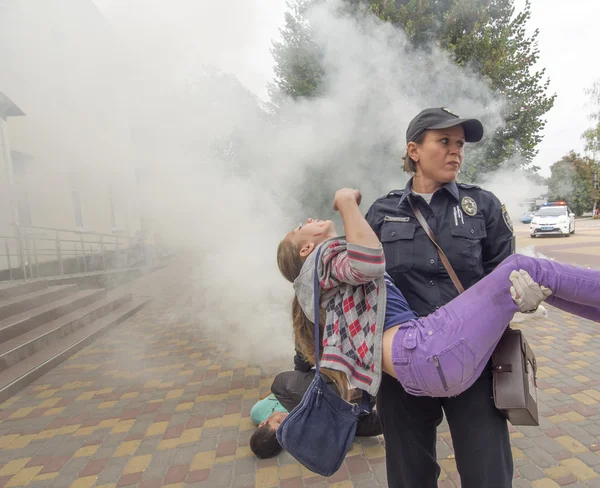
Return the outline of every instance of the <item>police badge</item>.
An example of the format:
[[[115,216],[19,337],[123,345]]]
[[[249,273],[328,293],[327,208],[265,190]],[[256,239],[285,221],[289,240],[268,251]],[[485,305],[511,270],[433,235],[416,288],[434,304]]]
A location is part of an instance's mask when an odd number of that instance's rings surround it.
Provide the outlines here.
[[[471,216],[475,216],[478,210],[477,203],[470,197],[464,196],[461,201],[461,206],[463,210],[467,215]]]
[[[505,223],[511,232],[514,232],[511,219],[506,208],[506,204],[502,204],[502,216]]]

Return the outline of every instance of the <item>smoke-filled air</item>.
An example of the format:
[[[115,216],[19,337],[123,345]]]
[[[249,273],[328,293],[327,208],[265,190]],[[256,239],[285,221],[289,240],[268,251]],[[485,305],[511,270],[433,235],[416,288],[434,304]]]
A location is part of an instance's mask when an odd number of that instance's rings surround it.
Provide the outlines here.
[[[371,15],[350,16],[337,1],[322,2],[307,13],[317,46],[322,49],[325,78],[321,96],[307,99],[270,98],[268,87],[274,63],[267,39],[277,40],[285,9],[283,1],[247,0],[234,2],[133,0],[86,2],[71,0],[0,1],[0,64],[11,68],[0,73],[0,91],[11,94],[25,115],[17,124],[28,124],[28,130],[13,135],[15,149],[26,138],[39,154],[53,154],[49,173],[30,184],[30,195],[43,190],[61,173],[79,179],[82,192],[94,192],[105,180],[111,182],[125,223],[151,217],[153,229],[169,248],[186,257],[193,280],[191,307],[200,327],[232,347],[238,356],[250,360],[292,359],[293,347],[290,313],[292,286],[280,275],[276,262],[277,244],[294,225],[308,217],[338,219],[331,207],[334,190],[341,187],[357,187],[363,194],[362,210],[390,190],[403,188],[409,176],[401,171],[407,123],[425,106],[443,106],[463,116],[479,117],[489,135],[502,125],[503,100],[492,93],[485,82],[448,59],[447,54],[433,47],[427,51],[415,50],[401,31]],[[505,202],[514,218],[526,209],[519,197],[540,192],[510,160],[499,173],[487,175],[484,185]],[[467,149],[465,164],[479,155],[477,145]],[[131,174],[137,176],[134,193],[130,188]]]

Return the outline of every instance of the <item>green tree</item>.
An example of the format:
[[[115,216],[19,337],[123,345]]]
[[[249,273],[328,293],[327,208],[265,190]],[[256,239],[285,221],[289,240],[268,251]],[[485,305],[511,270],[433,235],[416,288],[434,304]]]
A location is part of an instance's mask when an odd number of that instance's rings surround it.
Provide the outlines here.
[[[578,217],[585,212],[590,210],[593,205],[593,191],[592,176],[595,165],[594,160],[571,151],[560,160],[555,163],[551,166],[551,175],[548,181],[548,199],[552,201],[565,200]]]
[[[313,40],[311,27],[305,16],[307,10],[316,0],[294,0],[286,2],[289,10],[285,13],[285,26],[280,29],[281,41],[273,41],[272,52],[275,62],[274,70],[275,74],[274,81],[268,88],[273,102],[277,104],[282,93],[295,99],[317,97],[322,93],[322,82],[324,75],[324,70],[322,64],[322,50]]]
[[[430,49],[434,45],[450,53],[457,64],[473,71],[485,80],[493,91],[503,96],[506,101],[503,116],[505,124],[492,135],[478,153],[463,170],[463,177],[473,181],[479,180],[482,174],[492,171],[518,154],[524,166],[530,166],[541,140],[546,121],[544,117],[554,104],[555,95],[548,95],[548,80],[543,69],[537,69],[539,54],[537,43],[538,30],[527,36],[526,28],[531,15],[529,0],[521,13],[515,13],[513,0],[346,0],[347,8],[360,16],[365,7],[381,19],[392,23],[405,31],[415,48]],[[286,16],[286,28],[282,31],[283,41],[274,45],[276,84],[281,91],[292,96],[318,96],[324,73],[320,61],[318,48],[310,40],[310,27],[301,19],[306,7],[313,2],[306,0],[296,0],[298,7]],[[306,56],[299,54],[308,47]]]
[[[482,174],[492,171],[517,153],[525,166],[530,165],[537,152],[536,148],[542,139],[542,132],[546,123],[544,116],[553,106],[556,95],[548,95],[549,80],[545,75],[545,69],[537,69],[539,54],[537,42],[538,29],[528,36],[526,31],[531,15],[529,0],[522,11],[515,14],[513,0],[407,0],[400,2],[380,0],[368,2],[372,11],[381,18],[402,27],[415,46],[426,49],[433,44],[450,53],[458,65],[467,67],[484,78],[493,91],[502,95],[506,101],[503,116],[505,123],[486,143],[477,160],[471,160],[465,171],[470,180],[478,180]]]

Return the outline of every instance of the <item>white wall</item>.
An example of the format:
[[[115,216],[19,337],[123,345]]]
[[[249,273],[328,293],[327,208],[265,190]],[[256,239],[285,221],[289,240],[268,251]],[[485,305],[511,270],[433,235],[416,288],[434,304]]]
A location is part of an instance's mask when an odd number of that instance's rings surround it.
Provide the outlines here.
[[[124,64],[114,34],[91,0],[9,0],[4,2],[0,19],[0,88],[25,112],[26,116],[8,118],[8,129],[11,148],[33,158],[27,165],[28,188],[33,225],[75,229],[71,190],[74,173],[82,198],[84,226],[87,230],[105,233],[112,233],[109,197],[111,187],[120,217],[119,229],[134,232],[139,228],[139,217],[136,211],[135,183],[126,110],[122,95]],[[7,217],[0,213],[0,220]],[[2,206],[5,197],[2,190]]]

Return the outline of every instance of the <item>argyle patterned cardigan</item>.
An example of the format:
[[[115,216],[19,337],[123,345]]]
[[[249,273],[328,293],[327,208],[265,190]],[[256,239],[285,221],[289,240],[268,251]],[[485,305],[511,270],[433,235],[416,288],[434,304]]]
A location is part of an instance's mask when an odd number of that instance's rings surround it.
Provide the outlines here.
[[[346,242],[343,237],[336,237],[322,243],[323,247],[318,265],[319,275],[321,308],[325,310],[326,318],[323,336],[323,352],[320,366],[346,373],[351,385],[375,395],[381,382],[382,342],[386,300],[386,288],[384,279],[385,259],[382,248],[371,248]],[[316,252],[313,251],[304,264],[299,276],[293,284],[300,304],[308,319],[314,321],[313,302],[314,291],[313,277]]]

